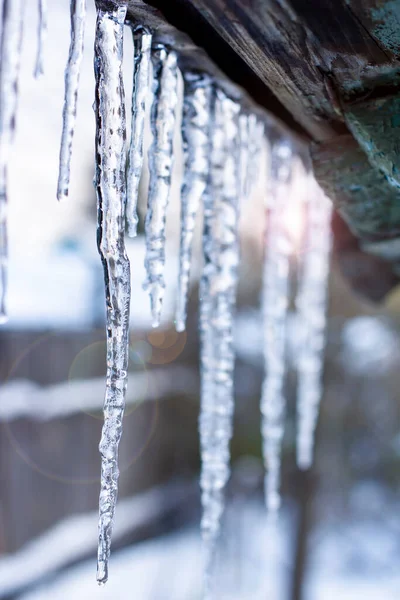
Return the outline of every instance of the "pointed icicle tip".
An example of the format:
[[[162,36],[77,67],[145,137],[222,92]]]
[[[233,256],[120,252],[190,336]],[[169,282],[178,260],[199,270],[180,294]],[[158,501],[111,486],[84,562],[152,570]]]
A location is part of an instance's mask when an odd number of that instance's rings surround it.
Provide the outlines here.
[[[184,321],[180,321],[176,320],[175,323],[175,328],[178,333],[182,333],[183,332],[186,330],[186,326]]]

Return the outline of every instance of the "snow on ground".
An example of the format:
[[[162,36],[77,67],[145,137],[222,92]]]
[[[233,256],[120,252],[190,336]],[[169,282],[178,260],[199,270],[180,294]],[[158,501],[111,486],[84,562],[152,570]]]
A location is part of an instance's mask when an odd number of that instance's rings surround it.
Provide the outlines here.
[[[173,534],[145,542],[112,554],[110,570],[110,582],[100,591],[96,585],[94,560],[85,562],[55,577],[35,590],[20,596],[19,600],[94,600],[98,598],[105,600],[127,599],[144,600],[200,600],[201,582],[201,548],[199,530],[192,527]],[[321,528],[310,540],[311,553],[309,569],[306,581],[306,600],[397,600],[400,586],[400,577],[398,569],[399,549],[393,529],[387,525],[389,520],[393,521],[395,506],[389,519],[382,522],[374,519]],[[219,558],[217,563],[216,596],[219,600],[285,600],[288,596],[288,587],[292,573],[292,512],[287,505],[277,525],[268,521],[264,506],[259,502],[236,499],[229,504]]]

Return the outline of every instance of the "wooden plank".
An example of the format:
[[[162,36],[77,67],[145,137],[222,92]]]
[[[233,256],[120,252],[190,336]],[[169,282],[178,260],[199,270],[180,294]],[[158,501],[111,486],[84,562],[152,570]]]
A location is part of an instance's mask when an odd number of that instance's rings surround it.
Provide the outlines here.
[[[150,0],[151,4],[164,12],[171,21],[184,22],[184,15],[193,14],[193,10],[210,25],[249,66],[263,83],[272,91],[287,110],[316,141],[326,140],[346,130],[340,104],[355,96],[361,96],[379,86],[395,82],[399,79],[399,66],[396,53],[388,49],[388,43],[383,44],[382,23],[376,15],[382,17],[383,5],[387,6],[387,15],[391,14],[389,6],[399,0],[170,0],[167,8],[163,0]],[[384,23],[386,37],[393,19]],[[375,22],[367,18],[371,14],[375,14]]]
[[[371,37],[392,59],[396,59],[400,57],[400,0],[350,0],[349,4],[353,12],[357,17],[362,25],[369,33]]]

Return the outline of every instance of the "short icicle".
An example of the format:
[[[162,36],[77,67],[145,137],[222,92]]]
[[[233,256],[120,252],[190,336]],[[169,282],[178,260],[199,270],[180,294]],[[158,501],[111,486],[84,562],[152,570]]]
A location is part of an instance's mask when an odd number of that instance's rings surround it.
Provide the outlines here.
[[[118,490],[118,448],[121,437],[127,379],[129,348],[130,267],[124,244],[126,189],[125,177],[126,157],[126,135],[125,106],[122,71],[124,20],[127,6],[108,11],[98,10],[95,41],[96,115],[96,162],[95,181],[98,209],[98,247],[103,265],[105,278],[107,333],[107,375],[104,408],[104,423],[99,448],[102,459],[99,517],[99,536],[97,578],[100,585],[107,581],[112,529]]]
[[[330,260],[331,238],[331,221],[332,205],[310,173],[308,190],[309,194],[306,209],[306,227],[296,302],[299,324],[303,337],[297,361],[298,381],[297,406],[298,421],[297,434],[297,460],[299,468],[308,469],[312,466],[315,431],[322,392],[322,376],[324,359],[327,300]]]
[[[209,145],[212,84],[209,76],[193,72],[187,71],[183,73],[184,87],[182,130],[185,163],[184,172],[184,178],[181,193],[181,220],[179,270],[176,316],[176,328],[178,332],[183,331],[186,325],[187,305],[192,249],[192,244],[196,218],[201,200],[206,192],[209,174],[209,159],[210,143]]]
[[[15,127],[18,97],[18,85],[20,66],[25,0],[3,0],[1,31],[0,72],[0,323],[4,323],[7,319],[6,305],[7,283],[8,248],[7,223],[8,183],[8,165],[15,134]]]
[[[289,291],[289,259],[291,251],[291,243],[286,229],[285,216],[290,201],[288,187],[291,179],[292,151],[288,141],[279,141],[272,146],[269,192],[266,198],[268,221],[267,225],[263,279],[262,308],[263,315],[265,376],[262,389],[261,405],[262,421],[263,454],[266,471],[265,486],[265,496],[268,510],[275,513],[280,507],[280,489],[281,448],[284,431],[285,403],[284,392],[285,368],[286,328]]]
[[[71,37],[68,60],[65,72],[65,91],[63,113],[63,122],[60,151],[57,196],[58,200],[64,199],[69,195],[70,172],[72,149],[76,118],[80,71],[83,56],[86,13],[86,0],[70,0],[71,22]]]
[[[238,229],[239,181],[238,121],[239,105],[217,88],[215,94],[212,111],[210,188],[204,197],[204,222],[203,243],[204,265],[200,288],[201,385],[201,407],[199,425],[202,466],[200,482],[201,486],[203,513],[201,525],[205,559],[204,599],[212,598],[212,572],[224,506],[224,489],[230,475],[230,441],[232,434],[234,406],[233,374],[234,368],[233,323],[238,275],[239,251]]]
[[[47,10],[48,12],[47,4],[47,0],[38,0],[39,17],[38,24],[38,44],[36,60],[34,75],[36,79],[37,78],[44,74],[44,48],[45,42],[47,35],[48,29]]]
[[[152,48],[153,78],[153,103],[151,111],[151,129],[153,137],[153,141],[149,151],[149,163],[150,177],[147,212],[145,223],[146,248],[145,265],[147,277],[143,288],[149,290],[153,327],[157,327],[160,323],[162,305],[165,288],[164,275],[166,234],[165,236],[166,217],[170,194],[172,169],[174,160],[173,145],[176,117],[178,74],[177,57],[175,52],[167,48],[161,43]]]
[[[134,46],[134,66],[132,100],[131,141],[128,156],[127,185],[127,201],[126,216],[128,235],[132,237],[136,237],[138,222],[137,207],[140,179],[142,174],[144,125],[148,98],[150,93],[151,42],[153,37],[150,32],[131,24]]]

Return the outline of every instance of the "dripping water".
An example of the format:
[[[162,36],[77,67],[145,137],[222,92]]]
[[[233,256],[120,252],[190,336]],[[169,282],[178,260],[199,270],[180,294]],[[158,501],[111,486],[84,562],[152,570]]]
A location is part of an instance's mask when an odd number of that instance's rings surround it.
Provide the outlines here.
[[[86,12],[86,0],[70,0],[71,20],[71,36],[68,61],[65,72],[65,91],[63,113],[63,122],[60,151],[57,196],[58,200],[64,199],[68,196],[69,190],[72,147],[76,118],[80,71],[83,55]]]
[[[99,447],[102,460],[99,517],[99,537],[97,579],[100,584],[107,582],[112,529],[118,490],[118,448],[121,437],[127,379],[129,348],[130,268],[124,244],[126,189],[125,176],[126,137],[125,104],[122,71],[123,45],[123,29],[127,6],[108,12],[99,10],[97,16],[94,60],[96,83],[96,161],[95,182],[98,206],[98,247],[103,265],[105,281],[107,332],[107,374],[104,407],[104,423]]]
[[[145,289],[149,290],[153,327],[157,327],[160,322],[162,305],[165,288],[164,276],[165,256],[165,237],[166,215],[170,196],[171,178],[174,157],[173,152],[173,141],[176,117],[176,109],[178,98],[178,70],[176,53],[168,49],[163,45],[158,45],[152,49],[153,77],[153,102],[151,110],[151,128],[153,139],[149,152],[149,162],[150,176],[147,211],[145,223],[146,247],[145,265],[146,273]]]

